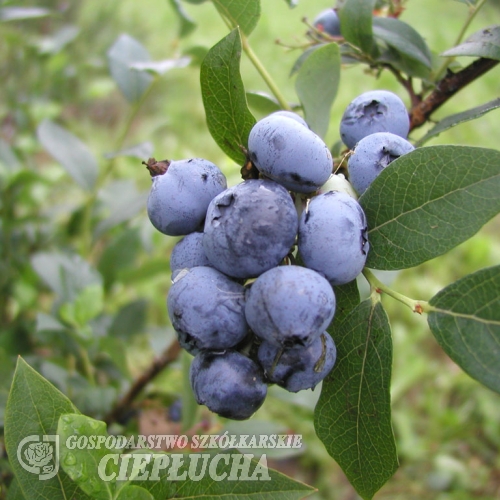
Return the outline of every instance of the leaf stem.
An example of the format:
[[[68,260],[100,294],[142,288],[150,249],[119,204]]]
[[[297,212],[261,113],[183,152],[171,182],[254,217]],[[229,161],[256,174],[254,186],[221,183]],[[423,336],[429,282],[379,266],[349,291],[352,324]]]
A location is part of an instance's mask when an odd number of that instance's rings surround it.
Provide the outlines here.
[[[372,291],[372,297],[375,293],[380,294],[384,293],[407,306],[414,312],[420,314],[428,310],[428,303],[425,301],[417,301],[395,291],[380,281],[370,269],[367,268],[363,269],[363,274],[369,283]]]
[[[486,2],[486,0],[481,0],[475,5],[469,5],[469,13],[466,20],[459,33],[452,47],[454,47],[460,44],[465,34],[471,23],[479,11],[484,5]],[[434,77],[434,81],[439,81],[443,75],[447,68],[455,58],[454,56],[449,56],[451,57],[446,57],[440,66],[436,71]]]
[[[290,106],[271,76],[256,54],[255,54],[250,45],[245,35],[241,34],[242,47],[245,53],[251,62],[267,85],[272,93],[275,97],[279,103],[283,110],[291,110]]]

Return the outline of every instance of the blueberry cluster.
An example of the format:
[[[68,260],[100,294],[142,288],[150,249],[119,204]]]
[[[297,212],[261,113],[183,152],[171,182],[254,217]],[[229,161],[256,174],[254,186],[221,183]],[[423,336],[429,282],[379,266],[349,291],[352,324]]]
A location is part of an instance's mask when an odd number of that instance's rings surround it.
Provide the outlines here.
[[[392,160],[414,148],[404,138],[408,132],[408,116],[398,97],[384,90],[361,95],[348,106],[341,121],[341,135],[347,146],[355,149],[348,164],[351,184],[343,176],[332,174],[333,158],[328,148],[299,115],[286,111],[276,112],[258,121],[251,130],[248,141],[248,159],[256,175],[228,189],[224,176],[217,166],[203,159],[156,162],[153,158],[146,163],[154,180],[148,201],[148,214],[153,225],[168,236],[185,235],[173,248],[170,261],[173,282],[167,297],[168,314],[182,347],[194,356],[190,373],[190,380],[196,400],[221,416],[238,420],[248,418],[263,404],[269,384],[276,384],[292,392],[313,388],[332,370],[336,359],[336,345],[326,330],[334,317],[336,302],[333,286],[349,283],[360,274],[365,264],[369,248],[366,217],[356,198]]]

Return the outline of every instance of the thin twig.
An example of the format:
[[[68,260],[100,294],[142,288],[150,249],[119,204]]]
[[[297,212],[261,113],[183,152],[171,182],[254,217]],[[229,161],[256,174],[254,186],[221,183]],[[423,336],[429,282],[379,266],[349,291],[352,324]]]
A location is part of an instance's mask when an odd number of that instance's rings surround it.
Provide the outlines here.
[[[181,351],[178,341],[176,340],[165,350],[161,356],[155,359],[151,365],[142,375],[138,377],[125,395],[117,402],[112,410],[104,419],[107,425],[119,420],[122,415],[129,410],[134,401],[148,384],[165,368],[177,359]]]
[[[500,61],[486,58],[479,58],[469,65],[457,73],[453,73],[449,72],[443,79],[439,81],[435,89],[421,102],[417,105],[412,107],[410,114],[410,131],[423,125],[435,111],[459,91],[467,85],[472,82],[497,65]]]

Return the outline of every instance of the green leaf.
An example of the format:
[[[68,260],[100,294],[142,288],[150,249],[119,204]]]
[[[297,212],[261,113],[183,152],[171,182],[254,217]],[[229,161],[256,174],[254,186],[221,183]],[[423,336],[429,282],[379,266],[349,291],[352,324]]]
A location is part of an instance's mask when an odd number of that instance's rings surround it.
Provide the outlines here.
[[[87,287],[80,291],[75,300],[71,302],[67,302],[61,306],[60,311],[61,317],[70,324],[80,328],[86,326],[88,322],[102,312],[104,305],[104,293],[103,286],[99,284],[95,284]]]
[[[238,27],[244,35],[248,36],[253,31],[257,24],[260,16],[260,0],[212,0],[212,1],[222,17],[228,21],[233,29]]]
[[[362,499],[371,499],[394,473],[398,466],[396,450],[391,421],[390,390],[392,359],[392,344],[390,327],[387,316],[380,302],[372,304],[371,300],[366,300],[357,306],[342,322],[335,331],[334,339],[337,349],[337,361],[332,371],[323,383],[321,396],[316,407],[314,422],[317,434],[325,446],[328,452],[338,463]]]
[[[359,200],[367,216],[370,247],[366,266],[376,269],[397,270],[415,266],[444,253],[471,237],[489,220],[500,211],[500,152],[490,149],[460,146],[433,146],[417,149],[393,161],[375,180]]]
[[[256,120],[248,109],[244,87],[240,74],[241,42],[238,29],[237,28],[210,49],[202,64],[200,74],[201,87],[208,128],[212,136],[221,149],[236,162],[242,165],[247,161],[245,155],[240,146],[247,147],[248,136]]]
[[[98,164],[96,159],[86,145],[75,136],[60,126],[49,120],[44,120],[38,127],[37,132],[38,138],[43,147],[59,162],[73,179],[84,189],[90,190],[94,187],[98,174]]]
[[[380,54],[377,60],[377,62],[389,64],[406,75],[428,80],[430,75],[430,71],[429,68],[416,60],[399,51],[391,46],[387,46]]]
[[[121,456],[115,455],[116,459],[104,458],[107,465],[103,471],[103,458],[118,451],[109,449],[104,445],[99,449],[70,449],[74,443],[67,438],[74,440],[82,436],[92,436],[107,438],[105,423],[80,415],[63,415],[59,420],[58,433],[62,444],[61,455],[61,463],[68,475],[74,479],[85,492],[92,492],[92,498],[99,500],[115,498],[110,494],[119,490],[118,498],[130,498],[127,489],[136,486],[140,486],[148,491],[155,499],[174,498],[179,499],[196,498],[200,500],[223,497],[246,500],[257,496],[261,499],[296,499],[303,498],[314,491],[314,488],[287,477],[266,467],[267,459],[251,460],[252,455],[242,455],[234,450],[217,450],[213,453],[167,454],[144,449],[131,453],[126,448]],[[244,472],[237,473],[238,481],[226,480],[232,473],[235,478],[233,461],[239,462],[242,471],[247,470],[246,477]],[[138,498],[151,499],[137,489]],[[190,467],[192,461],[197,460],[197,467]],[[198,475],[196,480],[191,479],[193,474]],[[105,482],[103,476],[107,476],[109,480]],[[99,464],[102,468],[99,476]],[[204,460],[206,467],[202,469]]]
[[[119,337],[126,340],[130,340],[134,336],[144,332],[146,326],[147,312],[147,300],[139,299],[123,306],[115,315],[109,331],[110,335],[114,337]]]
[[[263,114],[267,115],[280,110],[281,108],[278,102],[272,97],[264,93],[254,92],[247,92],[246,95],[249,106],[255,110]]]
[[[330,43],[323,46],[311,53],[301,66],[298,72],[295,85],[296,91],[304,109],[306,121],[312,130],[321,137],[325,136],[329,125],[331,108],[337,93],[340,77],[340,53],[338,45],[334,43]]]
[[[187,57],[180,57],[182,58],[171,59],[167,59],[159,61],[143,62],[132,63],[129,67],[134,70],[147,72],[158,75],[162,75],[169,71],[173,69],[187,67],[191,62],[191,58]]]
[[[17,21],[37,18],[49,16],[52,12],[48,9],[39,7],[5,7],[0,9],[0,21]]]
[[[232,450],[217,450],[216,454],[209,457],[210,464],[206,469],[215,469],[216,474],[206,474],[198,482],[187,478],[182,481],[168,481],[169,492],[166,498],[175,498],[176,500],[196,498],[198,500],[210,500],[216,498],[225,498],[232,500],[248,500],[255,498],[262,500],[288,500],[301,499],[306,497],[316,490],[312,487],[292,479],[276,471],[266,467],[267,460],[265,456],[258,464],[255,460],[251,460],[252,455],[242,455]],[[255,480],[246,480],[239,476],[239,480],[226,480],[230,476],[233,465],[237,460],[243,469],[248,471],[248,477],[255,476]],[[186,474],[189,468],[189,460],[184,460],[182,466],[179,470],[178,475]],[[218,464],[212,464],[211,460],[217,460]]]
[[[23,494],[18,482],[16,478],[14,477],[9,486],[7,494],[5,500],[26,500],[26,498]]]
[[[105,287],[108,289],[118,278],[121,272],[133,266],[141,249],[141,243],[138,228],[131,228],[118,233],[108,244],[102,253],[98,264],[98,268],[104,279]]]
[[[346,0],[342,7],[338,10],[341,28],[341,32],[346,41],[359,48],[367,55],[375,55],[376,49],[374,42],[372,25],[373,11],[375,6],[376,0]]]
[[[478,271],[463,278],[442,290],[430,300],[430,307],[428,317],[429,326],[436,339],[446,353],[469,375],[494,391],[500,393],[500,265]]]
[[[129,102],[137,102],[144,94],[154,79],[150,74],[132,69],[131,65],[138,63],[150,62],[150,55],[143,45],[127,34],[121,34],[109,49],[107,53],[110,71],[113,78],[124,95]]]
[[[394,18],[373,17],[373,32],[374,36],[380,39],[398,51],[426,66],[430,70],[432,63],[432,57],[429,48],[419,33],[409,25],[402,21]]]
[[[415,147],[419,147],[421,146],[432,138],[437,136],[444,131],[462,123],[476,119],[491,111],[500,107],[500,97],[481,105],[473,108],[466,111],[448,116],[440,121],[420,139],[415,143]]]
[[[491,59],[500,60],[500,25],[493,25],[493,26],[480,30],[472,35],[463,43],[440,54],[445,57],[466,56],[490,58]]]
[[[19,357],[7,405],[5,417],[5,438],[6,448],[13,471],[25,497],[30,500],[66,500],[70,498],[88,499],[87,495],[79,494],[77,485],[59,467],[56,439],[57,424],[60,415],[67,413],[76,413],[77,409],[73,405],[65,396],[27,364],[23,359]],[[42,445],[47,444],[45,450],[49,451],[52,445],[52,458],[45,452],[47,462],[45,471],[36,465],[30,466],[27,453],[28,448],[33,445]],[[49,469],[52,465],[55,476],[40,480],[39,475],[44,474],[51,475]],[[42,441],[46,435],[49,441]],[[27,438],[34,439],[31,441],[23,441]],[[31,472],[25,467],[32,467]]]
[[[105,188],[100,191],[99,196],[109,214],[105,219],[99,222],[95,228],[95,236],[97,237],[112,228],[121,223],[129,220],[145,208],[148,192],[138,192],[135,181],[124,179],[114,181],[107,184]]]
[[[105,440],[108,436],[105,423],[80,414],[69,413],[60,416],[57,428],[60,446],[60,462],[63,469],[66,473],[79,487],[84,492],[96,500],[112,500],[115,487],[115,483],[108,481],[103,481],[99,475],[99,464],[104,457],[113,451],[103,445],[95,446],[100,436]],[[118,467],[112,460],[108,460],[105,470],[106,474],[118,473]],[[88,444],[90,436],[94,436],[94,447],[87,446],[83,447],[77,446],[77,439],[84,439]]]
[[[315,51],[321,47],[322,47],[326,44],[315,44],[302,52],[295,62],[290,72],[290,77],[297,73],[300,69],[309,56]]]
[[[343,320],[353,309],[359,305],[360,301],[360,296],[358,288],[357,281],[355,280],[343,285],[334,286],[333,288],[336,299],[336,309],[333,321],[328,331],[334,337],[333,329],[331,332],[330,330],[331,326],[340,324]]]
[[[180,38],[186,37],[188,35],[196,28],[196,23],[189,15],[184,8],[180,0],[169,0],[172,7],[177,15],[180,22],[179,37]]]
[[[39,252],[32,256],[31,263],[36,272],[42,279],[60,299],[69,302],[74,301],[81,291],[88,286],[95,285],[100,285],[102,282],[102,276],[77,254],[65,254],[57,252]]]
[[[155,498],[145,489],[139,486],[135,485],[128,485],[121,489],[118,496],[115,500],[155,500]]]
[[[0,137],[0,164],[5,166],[10,173],[16,172],[22,167],[17,157],[13,151],[8,143]]]
[[[103,156],[107,159],[111,159],[122,156],[134,157],[140,160],[153,156],[154,146],[152,142],[146,141],[124,149],[106,154]]]

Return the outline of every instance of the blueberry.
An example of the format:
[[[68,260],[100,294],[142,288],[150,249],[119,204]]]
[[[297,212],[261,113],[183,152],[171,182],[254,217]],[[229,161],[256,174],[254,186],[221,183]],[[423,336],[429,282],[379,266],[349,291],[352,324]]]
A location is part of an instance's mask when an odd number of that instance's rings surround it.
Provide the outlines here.
[[[291,392],[296,392],[314,387],[328,375],[336,362],[336,347],[330,335],[325,332],[318,336],[308,347],[298,347],[283,349],[268,342],[263,342],[259,347],[257,357],[268,381],[276,384]]]
[[[314,270],[325,276],[332,285],[339,285],[347,283],[355,279],[362,270],[365,264],[369,247],[367,236],[367,223],[365,214],[357,201],[346,193],[331,191],[312,198],[306,210],[302,212],[299,226],[298,245],[298,250],[305,266]]]
[[[338,16],[336,12],[333,8],[330,8],[321,12],[313,21],[313,26],[320,31],[327,34],[331,36],[341,36],[340,25],[340,21]]]
[[[298,225],[298,217],[290,194],[281,186],[273,181],[257,179],[258,180],[248,180],[224,191],[212,200],[208,209],[205,223],[203,243],[206,254],[213,266],[229,276],[240,278],[256,277],[271,268],[277,266],[288,253],[295,241]]]
[[[408,135],[410,125],[409,116],[403,101],[394,93],[384,90],[376,90],[363,93],[354,99],[347,107],[341,120],[340,129],[341,138],[345,145],[351,149],[364,137],[377,132],[390,132],[406,139]]]
[[[148,165],[152,174],[152,184],[147,203],[147,210],[149,218],[154,227],[164,234],[174,236],[185,235],[198,230],[203,223],[208,205],[213,198],[227,187],[226,178],[216,165],[204,159],[197,158],[195,159],[164,162],[166,170],[164,173],[154,171],[154,159],[148,160]]]
[[[223,417],[238,420],[248,419],[262,405],[267,394],[267,388],[261,368],[252,360],[236,351],[227,350],[219,353],[207,351],[201,352],[195,357],[191,365],[190,374],[190,380],[196,401],[200,404],[205,405],[213,412]]]
[[[413,145],[405,139],[397,135],[387,132],[379,132],[367,136],[360,140],[356,146],[353,154],[349,159],[348,165],[349,177],[351,183],[360,196],[380,173],[385,168],[395,159],[414,150]]]
[[[272,114],[257,122],[251,130],[248,141],[248,147],[251,160],[262,174],[279,183],[289,190],[301,193],[310,193],[316,191],[328,178],[332,172],[333,162],[331,154],[328,148],[321,138],[296,120],[279,114]]]
[[[259,337],[277,346],[288,347],[308,345],[326,329],[334,315],[336,303],[334,293],[331,286],[326,279],[314,271],[300,266],[288,265],[273,268],[260,276],[251,286],[247,294],[245,310],[246,319],[253,332]]]
[[[182,270],[176,277],[168,293],[167,300],[168,313],[172,324],[178,335],[180,344],[189,352],[195,353],[202,349],[224,349],[232,347],[239,343],[248,333],[248,326],[246,322],[244,313],[245,301],[245,288],[211,267],[195,267]]]
[[[280,116],[290,118],[296,121],[305,127],[309,129],[309,127],[305,120],[298,114],[294,112],[290,111],[282,110],[281,111],[277,111],[268,116]]]
[[[175,277],[176,272],[184,268],[188,268],[200,266],[207,266],[212,267],[205,253],[203,246],[203,233],[199,232],[194,232],[187,235],[178,242],[176,244],[173,248],[170,258],[170,266],[172,273],[172,277]]]

